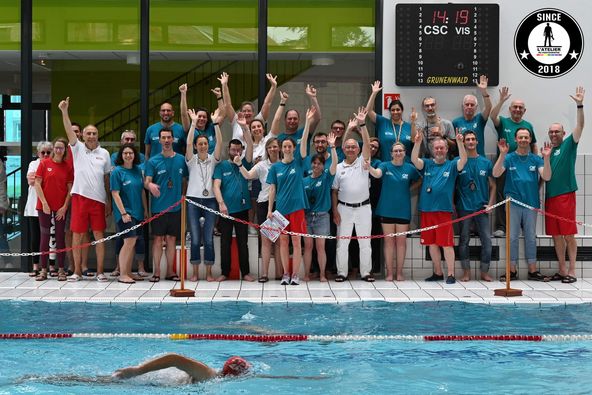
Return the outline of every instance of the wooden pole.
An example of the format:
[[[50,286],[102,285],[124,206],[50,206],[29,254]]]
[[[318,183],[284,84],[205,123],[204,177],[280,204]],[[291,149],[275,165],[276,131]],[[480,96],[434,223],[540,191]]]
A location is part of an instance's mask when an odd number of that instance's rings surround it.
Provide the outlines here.
[[[494,290],[494,296],[505,296],[509,297],[518,296],[522,296],[522,290],[518,289],[514,289],[510,288],[511,267],[510,262],[511,262],[510,249],[510,209],[511,203],[509,199],[506,202],[506,272],[506,288],[498,289]]]
[[[185,242],[186,240],[185,236],[186,232],[186,203],[185,196],[182,196],[181,209],[181,244],[179,264],[180,270],[180,289],[170,289],[170,295],[174,297],[195,297],[195,291],[184,288],[186,265],[186,246]]]

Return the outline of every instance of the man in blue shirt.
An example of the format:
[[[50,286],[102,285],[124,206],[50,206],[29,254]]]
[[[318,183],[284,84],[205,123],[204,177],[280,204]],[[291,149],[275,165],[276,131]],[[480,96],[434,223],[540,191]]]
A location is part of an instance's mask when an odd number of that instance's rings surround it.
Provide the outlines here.
[[[482,112],[478,113],[477,114],[478,104],[477,98],[471,94],[464,96],[462,104],[463,115],[456,118],[452,121],[454,128],[463,134],[469,130],[474,132],[478,141],[477,150],[478,155],[485,156],[485,135],[484,131],[492,108],[492,103],[487,89],[488,83],[488,79],[486,76],[482,75],[478,84],[477,87],[480,91],[484,101],[485,106]]]
[[[549,143],[545,143],[542,153],[544,160],[531,152],[531,134],[528,128],[519,128],[516,132],[517,150],[508,154],[509,146],[504,139],[499,140],[498,147],[500,154],[493,169],[493,177],[499,177],[507,170],[505,181],[504,194],[534,208],[540,208],[539,185],[539,177],[546,181],[551,179],[550,153],[551,149]],[[549,281],[548,277],[543,276],[536,268],[536,222],[538,213],[530,208],[511,202],[510,229],[510,280],[518,279],[517,270],[519,238],[521,229],[524,236],[525,256],[528,266],[528,279],[536,281]],[[506,281],[505,273],[499,280]]]
[[[484,209],[494,204],[496,193],[496,185],[492,173],[492,164],[490,160],[478,154],[478,141],[476,133],[468,129],[464,134],[464,144],[467,155],[467,162],[464,168],[459,174],[457,181],[456,207],[459,217],[464,217]],[[474,223],[479,235],[481,243],[481,262],[480,266],[481,280],[489,282],[493,280],[489,274],[492,246],[489,213],[484,212],[460,222],[459,258],[463,269],[463,275],[460,281],[470,281],[469,249],[470,233],[471,224]]]
[[[438,281],[444,279],[441,264],[440,246],[443,250],[448,272],[446,283],[451,284],[455,283],[454,268],[455,256],[452,224],[451,224],[453,208],[452,202],[456,178],[459,172],[463,170],[467,160],[466,152],[464,147],[462,134],[457,133],[456,141],[459,151],[459,158],[447,161],[448,145],[445,139],[437,137],[430,142],[430,149],[434,159],[423,159],[419,158],[424,133],[416,133],[411,157],[411,161],[419,171],[423,171],[423,182],[419,197],[420,225],[422,229],[427,227],[438,226],[437,228],[421,232],[421,245],[428,245],[434,268],[433,274],[425,281]]]
[[[173,151],[173,135],[172,130],[162,129],[159,133],[162,152],[152,158],[146,163],[144,187],[149,190],[152,196],[151,203],[151,210],[153,214],[161,213],[180,200],[185,193],[187,185],[188,170],[183,156]],[[166,245],[167,272],[164,279],[178,281],[179,277],[175,274],[173,266],[176,250],[176,241],[180,236],[180,227],[181,221],[180,204],[152,221],[152,232],[154,236],[152,251],[154,260],[154,274],[150,281],[155,282],[160,281],[160,262],[162,255],[162,246]]]
[[[285,124],[285,131],[280,133],[280,122],[285,109],[285,106],[288,96],[285,92],[280,92],[280,96],[282,100],[274,116],[270,129],[270,133],[277,136],[280,146],[283,140],[289,137],[293,139],[297,144],[296,151],[299,151],[304,128],[299,128],[300,116],[297,110],[291,109],[287,111],[284,118]],[[313,120],[310,126],[310,133],[313,134],[321,119],[321,114],[320,107],[317,100],[317,90],[312,85],[307,84],[305,92],[309,99],[312,107],[316,109]],[[303,143],[308,145],[308,140]]]
[[[253,143],[247,128],[244,136],[247,147],[245,158],[238,165],[234,163],[234,159],[242,157],[243,146],[240,140],[234,139],[229,142],[228,149],[228,160],[219,163],[214,170],[213,179],[213,191],[219,206],[220,212],[248,222],[248,212],[251,207],[251,202],[247,180],[241,175],[239,167],[244,166],[250,167],[252,161]],[[218,228],[221,234],[220,239],[220,247],[221,275],[216,281],[225,281],[229,277],[231,269],[231,244],[233,227],[235,232],[238,250],[240,271],[243,280],[251,282],[255,280],[250,274],[248,243],[248,225],[224,217],[220,217]]]

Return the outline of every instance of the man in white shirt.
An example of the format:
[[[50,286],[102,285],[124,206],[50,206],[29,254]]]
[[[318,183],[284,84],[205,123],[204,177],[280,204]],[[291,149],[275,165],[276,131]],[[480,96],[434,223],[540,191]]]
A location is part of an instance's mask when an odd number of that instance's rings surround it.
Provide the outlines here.
[[[72,243],[75,269],[73,275],[69,277],[68,281],[80,281],[82,277],[81,260],[81,249],[76,247],[83,243],[84,235],[90,227],[96,240],[103,239],[106,226],[105,217],[111,214],[110,194],[108,188],[109,184],[110,158],[108,151],[100,147],[98,140],[98,129],[93,125],[87,125],[83,130],[83,143],[79,141],[72,127],[68,112],[69,104],[69,97],[59,103],[59,108],[62,113],[64,127],[70,144],[73,157],[74,175],[74,182],[71,190],[72,200],[71,227],[73,234]],[[95,245],[97,260],[97,281],[104,282],[109,281],[103,272],[105,249],[103,242]]]
[[[370,236],[372,215],[371,211],[369,191],[369,172],[366,163],[370,158],[370,140],[365,121],[367,112],[364,108],[360,108],[354,120],[350,121],[347,132],[359,127],[363,142],[361,157],[358,141],[352,138],[344,138],[343,149],[346,158],[338,165],[332,188],[332,202],[333,220],[338,227],[337,236],[351,236],[354,225],[357,237]],[[350,239],[343,239],[339,238],[337,242],[337,271],[336,282],[342,282],[347,279],[348,269],[348,248]],[[359,239],[360,252],[360,272],[363,280],[370,282],[374,281],[371,271],[371,248],[370,239]]]

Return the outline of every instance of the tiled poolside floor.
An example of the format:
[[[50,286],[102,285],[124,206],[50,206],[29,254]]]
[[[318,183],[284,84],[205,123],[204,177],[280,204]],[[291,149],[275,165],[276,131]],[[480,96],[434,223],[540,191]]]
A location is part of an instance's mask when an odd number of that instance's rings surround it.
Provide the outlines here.
[[[559,282],[514,281],[511,288],[523,289],[523,296],[510,298],[494,296],[494,289],[503,288],[504,283],[473,281],[448,285],[442,282],[431,283],[420,281],[389,282],[381,280],[371,283],[355,281],[321,283],[314,281],[296,286],[281,286],[278,281],[271,281],[265,284],[236,281],[216,282],[186,282],[185,287],[197,291],[194,298],[169,297],[169,290],[174,287],[179,288],[179,283],[168,281],[153,283],[145,281],[130,285],[119,283],[112,278],[107,283],[100,283],[93,279],[86,279],[77,283],[62,282],[52,279],[42,282],[37,282],[25,273],[0,273],[0,300],[18,300],[58,302],[135,303],[206,303],[236,301],[242,301],[256,303],[341,303],[373,301],[399,302],[454,301],[491,304],[510,303],[561,304],[592,303],[592,278],[580,279],[574,284],[563,284]]]

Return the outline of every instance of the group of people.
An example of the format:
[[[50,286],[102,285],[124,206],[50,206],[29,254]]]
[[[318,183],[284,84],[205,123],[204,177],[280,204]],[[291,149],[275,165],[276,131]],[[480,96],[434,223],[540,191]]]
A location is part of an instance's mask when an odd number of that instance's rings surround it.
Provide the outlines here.
[[[509,118],[498,115],[510,96],[508,87],[501,88],[499,102],[493,107],[487,88],[487,77],[481,76],[477,86],[485,105],[480,113],[476,96],[467,94],[462,101],[462,115],[451,121],[439,117],[434,97],[422,99],[423,121],[413,108],[408,122],[404,120],[402,101],[390,102],[388,118],[374,112],[375,100],[382,88],[379,80],[372,84],[368,104],[354,112],[348,122],[333,120],[330,133],[315,132],[322,117],[315,86],[307,85],[305,92],[310,102],[302,127],[299,111],[286,108],[290,95],[279,91],[280,102],[267,133],[266,126],[277,90],[277,77],[267,74],[270,88],[258,113],[251,102],[243,102],[236,111],[231,100],[228,73],[219,75],[220,87],[211,90],[219,104],[212,114],[205,108],[188,109],[186,84],[181,86],[181,124],[175,122],[173,105],[167,101],[160,106],[160,120],[146,129],[144,156],[137,151],[134,131],[122,132],[120,149],[111,157],[99,144],[96,126],[86,125],[79,141],[80,126],[69,121],[69,97],[59,104],[67,137],[38,145],[38,158],[29,168],[30,199],[36,208],[29,213],[37,219],[40,251],[49,251],[50,226],[55,226],[56,248],[61,249],[66,245],[67,221],[72,233],[73,273],[66,278],[63,252],[58,254],[58,280],[79,281],[87,269],[83,247],[91,230],[96,241],[103,238],[107,218],[113,211],[117,232],[123,232],[117,249],[119,282],[132,283],[147,275],[143,261],[144,241],[139,223],[151,216],[152,254],[155,269],[149,281],[161,280],[160,263],[164,249],[167,265],[164,279],[179,280],[173,265],[176,243],[180,236],[181,212],[178,202],[186,194],[191,242],[190,261],[195,266],[191,280],[198,280],[197,264],[205,263],[207,281],[223,281],[230,277],[232,236],[236,237],[241,278],[246,281],[256,281],[250,272],[248,245],[249,223],[260,225],[277,211],[287,219],[287,227],[276,242],[261,237],[261,268],[258,281],[267,282],[272,254],[282,284],[299,285],[302,259],[306,282],[317,272],[321,281],[327,281],[327,268],[335,272],[337,282],[345,281],[349,276],[350,239],[354,230],[359,246],[359,269],[362,280],[372,282],[377,269],[372,257],[381,254],[370,240],[377,231],[385,234],[383,245],[386,280],[404,280],[403,270],[406,254],[406,237],[412,218],[411,194],[418,193],[422,245],[428,246],[434,269],[427,281],[455,282],[453,214],[467,219],[460,222],[459,258],[463,267],[462,281],[470,280],[469,247],[470,232],[477,231],[481,241],[481,280],[492,281],[489,271],[491,252],[490,207],[508,196],[526,205],[512,203],[511,223],[507,225],[498,211],[496,235],[502,235],[508,225],[511,243],[511,279],[517,278],[518,240],[521,229],[525,238],[525,254],[530,280],[576,282],[575,169],[577,146],[584,127],[583,103],[585,90],[579,86],[572,97],[577,107],[577,126],[568,138],[561,123],[549,126],[549,142],[544,144],[539,158],[533,126],[522,118],[526,110],[523,100],[511,100]],[[551,216],[546,221],[546,232],[553,236],[559,263],[558,272],[548,277],[537,271],[535,229],[537,214],[531,207],[539,208],[539,179],[547,182],[545,211],[573,222]],[[485,126],[490,117],[497,131],[499,156],[494,164],[484,156]],[[108,281],[103,269],[104,244],[96,243],[97,281]],[[219,230],[221,273],[216,279],[211,272],[215,261],[214,230]],[[227,119],[232,127],[232,138],[227,145],[227,159],[223,159],[224,143],[220,126]],[[47,255],[42,255],[36,274],[38,280],[48,279]],[[322,238],[302,235],[337,236],[336,247]],[[366,121],[376,124],[376,137],[370,137]],[[138,274],[131,273],[134,258],[139,260]],[[441,248],[448,273],[443,274]],[[569,268],[564,257],[568,252]]]

